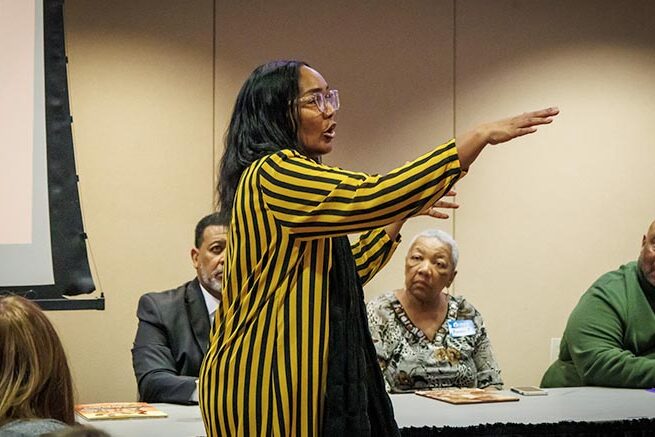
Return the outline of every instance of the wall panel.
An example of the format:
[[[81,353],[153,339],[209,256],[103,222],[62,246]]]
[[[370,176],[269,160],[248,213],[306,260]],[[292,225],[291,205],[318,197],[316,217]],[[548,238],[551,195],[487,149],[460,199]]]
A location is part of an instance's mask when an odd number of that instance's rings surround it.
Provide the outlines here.
[[[275,0],[264,2],[218,2],[216,23],[217,33],[216,77],[217,141],[219,148],[239,88],[250,72],[258,65],[273,59],[300,59],[306,61],[322,73],[331,86],[340,90],[342,107],[336,117],[338,125],[334,151],[325,158],[325,162],[348,169],[376,173],[384,173],[420,155],[453,136],[453,7],[451,1],[413,0],[402,4],[389,0],[373,2],[316,2]],[[403,244],[384,271],[366,288],[370,297],[403,286],[403,258],[407,247]],[[403,232],[407,241],[415,233],[430,226],[436,226],[452,231],[452,221],[436,221],[422,218],[410,221]]]
[[[655,121],[655,35],[649,22],[655,11],[653,2],[565,1],[540,2],[501,0],[497,1],[457,1],[456,92],[456,127],[458,131],[476,123],[550,105],[559,105],[561,114],[553,125],[541,128],[536,135],[497,147],[489,147],[459,188],[462,207],[456,217],[456,237],[461,246],[462,262],[456,290],[470,298],[485,317],[508,384],[538,384],[548,362],[550,338],[560,337],[569,314],[581,295],[599,275],[639,256],[641,238],[654,215],[653,200],[655,149],[649,133]]]
[[[195,0],[187,2],[141,0],[104,2],[67,1],[65,5],[65,18],[74,140],[80,182],[81,202],[97,287],[106,297],[106,312],[87,311],[47,313],[58,329],[69,355],[81,402],[127,400],[135,399],[136,385],[132,369],[130,351],[136,328],[136,303],[143,292],[172,288],[194,276],[189,251],[193,243],[193,228],[198,218],[211,211],[212,191],[213,101],[212,2]]]

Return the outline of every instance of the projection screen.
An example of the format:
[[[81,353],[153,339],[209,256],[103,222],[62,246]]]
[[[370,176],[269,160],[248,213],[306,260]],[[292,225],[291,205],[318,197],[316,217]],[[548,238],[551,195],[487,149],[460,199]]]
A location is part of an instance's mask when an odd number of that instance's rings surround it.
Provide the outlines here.
[[[19,294],[34,300],[46,309],[104,309],[104,298],[83,300],[69,298],[95,290],[90,272],[86,250],[86,236],[82,224],[71,130],[72,119],[69,108],[63,21],[63,0],[0,0],[0,294]]]

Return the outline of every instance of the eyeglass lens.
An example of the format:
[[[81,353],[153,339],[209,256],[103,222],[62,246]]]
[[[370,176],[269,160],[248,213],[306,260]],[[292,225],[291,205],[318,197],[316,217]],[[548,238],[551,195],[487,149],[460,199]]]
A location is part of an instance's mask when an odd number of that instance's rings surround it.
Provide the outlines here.
[[[327,94],[317,93],[316,98],[316,103],[319,110],[324,113],[327,111],[327,104],[329,103],[334,111],[338,110],[340,106],[340,103],[338,90],[329,90]]]

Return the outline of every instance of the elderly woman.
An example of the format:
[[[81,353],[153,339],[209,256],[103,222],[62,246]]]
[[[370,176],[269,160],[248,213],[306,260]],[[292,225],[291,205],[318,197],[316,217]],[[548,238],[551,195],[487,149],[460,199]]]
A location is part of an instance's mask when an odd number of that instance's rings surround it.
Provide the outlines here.
[[[412,241],[405,260],[405,287],[381,296],[370,302],[367,307],[371,333],[388,390],[398,392],[437,387],[502,387],[499,368],[494,357],[489,339],[480,313],[462,297],[448,294],[447,289],[455,278],[458,255],[457,244],[449,234],[440,230],[428,230],[416,236]]]

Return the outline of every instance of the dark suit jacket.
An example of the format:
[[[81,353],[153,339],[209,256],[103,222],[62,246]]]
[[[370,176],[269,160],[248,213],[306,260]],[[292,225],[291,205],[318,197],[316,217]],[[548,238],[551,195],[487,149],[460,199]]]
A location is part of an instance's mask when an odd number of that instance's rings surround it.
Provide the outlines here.
[[[192,393],[196,387],[195,381],[199,374],[200,365],[208,347],[210,324],[205,302],[197,278],[177,288],[162,292],[147,293],[140,298],[137,313],[139,323],[132,351],[133,366],[138,385],[140,400],[147,402],[159,402],[188,404]]]

